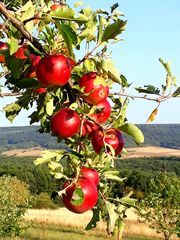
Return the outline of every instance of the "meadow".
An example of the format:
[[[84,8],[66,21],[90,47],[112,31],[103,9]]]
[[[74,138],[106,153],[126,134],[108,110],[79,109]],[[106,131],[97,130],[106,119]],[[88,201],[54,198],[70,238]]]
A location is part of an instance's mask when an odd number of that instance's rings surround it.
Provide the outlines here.
[[[106,226],[103,222],[98,223],[96,230],[86,231],[83,230],[86,226],[90,219],[92,214],[90,211],[83,214],[78,215],[71,212],[64,208],[60,208],[55,210],[41,209],[31,209],[27,212],[25,217],[26,221],[30,222],[34,222],[38,223],[39,228],[38,233],[39,234],[37,239],[60,239],[67,240],[71,238],[68,238],[69,234],[73,237],[71,239],[100,239],[115,239],[112,237],[107,236],[106,231]],[[137,215],[133,209],[129,209],[127,212],[127,218],[125,221],[125,226],[123,235],[125,239],[160,239],[162,235],[157,234],[155,230],[149,228],[147,224],[138,222]],[[32,229],[31,227],[26,234],[37,235],[37,231],[35,231],[35,225]],[[60,238],[53,238],[53,234],[59,237]],[[43,234],[47,235],[48,237],[42,237]],[[67,236],[61,237],[63,234]],[[79,238],[78,234],[82,237]]]

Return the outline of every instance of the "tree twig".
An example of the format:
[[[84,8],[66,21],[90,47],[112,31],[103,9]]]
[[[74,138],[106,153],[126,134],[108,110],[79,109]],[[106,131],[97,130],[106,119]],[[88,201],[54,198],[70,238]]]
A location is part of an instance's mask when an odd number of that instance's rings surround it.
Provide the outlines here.
[[[41,52],[45,54],[47,54],[43,48],[42,46],[37,39],[30,34],[24,27],[23,23],[14,17],[6,8],[3,3],[0,2],[0,13],[4,15],[3,16],[7,19],[21,32],[24,37],[28,40]]]
[[[113,93],[109,95],[117,96],[128,97],[134,99],[142,99],[150,101],[154,101],[160,103],[169,99],[173,97],[172,94],[171,94],[164,96],[160,95],[160,96],[154,98],[150,97],[149,97],[146,95],[141,96],[135,95],[131,95],[124,92],[120,92],[120,93],[113,92]]]
[[[19,92],[15,93],[0,93],[0,97],[9,97],[20,96],[23,94]]]

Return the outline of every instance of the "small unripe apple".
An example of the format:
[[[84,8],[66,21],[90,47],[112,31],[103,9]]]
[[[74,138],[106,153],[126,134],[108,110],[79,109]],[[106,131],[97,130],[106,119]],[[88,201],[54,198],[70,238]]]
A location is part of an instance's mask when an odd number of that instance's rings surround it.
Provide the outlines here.
[[[80,87],[83,88],[84,88],[84,93],[87,95],[82,97],[87,103],[94,105],[96,105],[106,99],[109,93],[109,88],[107,84],[104,79],[100,76],[98,76],[96,72],[91,72],[86,74],[80,78],[79,83]]]
[[[50,127],[53,134],[61,138],[66,138],[64,139],[71,137],[76,134],[79,130],[80,124],[80,119],[78,114],[74,111],[69,108],[62,108],[62,109],[53,115],[51,119]]]
[[[109,128],[111,129],[106,130],[106,132],[104,132],[101,130],[96,131],[96,133],[94,133],[92,140],[92,144],[95,151],[99,154],[101,150],[105,145],[105,143],[109,145],[114,149],[115,153],[115,155],[118,155],[122,150],[124,146],[124,139],[122,134],[120,130],[113,128]],[[107,146],[107,152],[111,153],[110,152],[110,150]]]
[[[55,54],[57,55],[53,55],[47,56],[45,57],[40,60],[37,66],[36,75],[38,80],[41,84],[41,85],[46,87],[55,86],[61,86],[65,85],[68,81],[70,77],[71,73],[71,67],[67,59],[64,55],[60,54]]]
[[[1,41],[0,42],[0,50],[7,50],[8,48],[8,46],[6,45],[7,44]],[[0,63],[4,63],[5,61],[5,56],[1,55],[0,56]]]

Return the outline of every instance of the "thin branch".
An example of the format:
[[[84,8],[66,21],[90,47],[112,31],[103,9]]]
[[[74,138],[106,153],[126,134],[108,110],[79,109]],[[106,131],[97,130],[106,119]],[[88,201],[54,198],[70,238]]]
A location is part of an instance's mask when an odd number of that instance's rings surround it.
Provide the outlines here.
[[[10,71],[3,71],[5,72],[1,72],[0,75],[0,79],[4,77],[10,73]]]
[[[75,65],[76,66],[80,65],[82,63],[92,55],[93,53],[102,43],[101,42],[93,48],[92,51],[91,51],[85,55],[82,59],[78,61]]]
[[[0,97],[9,97],[20,96],[23,94],[19,92],[15,93],[0,93]]]
[[[150,101],[154,101],[160,103],[169,99],[173,97],[172,94],[167,95],[165,96],[161,96],[163,95],[154,98],[150,97],[146,96],[148,95],[141,96],[135,95],[131,95],[124,92],[119,92],[121,93],[113,93],[109,95],[117,96],[128,97],[134,99],[142,99]]]
[[[41,18],[40,15],[44,8],[45,8],[46,4],[44,4],[40,10],[38,10],[40,11],[33,16],[35,17],[32,17],[23,21],[23,23],[24,25],[29,22],[33,20],[38,20],[43,19],[45,18]]]
[[[37,39],[32,36],[24,27],[23,23],[14,17],[6,8],[3,3],[0,3],[0,13],[2,13],[4,17],[10,21],[22,34],[25,38],[31,42],[39,51],[45,54],[46,54],[46,53],[42,46]]]

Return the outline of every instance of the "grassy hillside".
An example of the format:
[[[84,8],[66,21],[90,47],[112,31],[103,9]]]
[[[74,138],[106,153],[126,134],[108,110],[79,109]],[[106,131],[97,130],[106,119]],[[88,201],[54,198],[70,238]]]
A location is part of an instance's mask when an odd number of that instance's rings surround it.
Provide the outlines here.
[[[66,146],[62,143],[57,145],[56,138],[51,136],[52,135],[45,133],[41,134],[38,132],[39,126],[28,126],[24,127],[0,127],[0,148],[4,150],[4,149],[23,148],[28,148],[40,146],[44,148],[59,148]],[[143,132],[145,136],[145,141],[144,146],[149,146],[149,145],[165,147],[172,148],[180,149],[180,124],[157,124],[149,125],[144,124],[138,125]],[[134,147],[135,144],[129,137],[125,136],[126,147]]]

